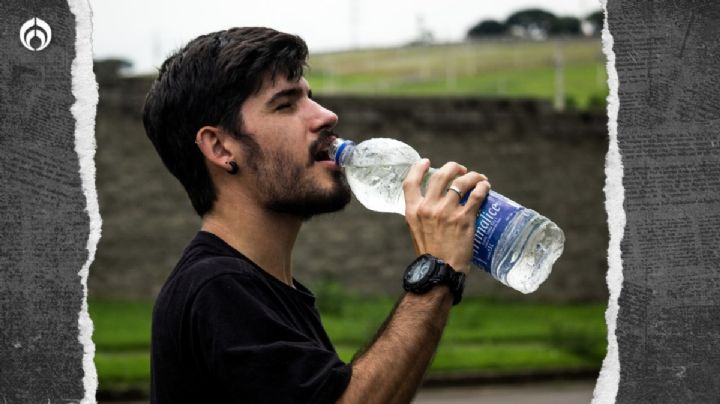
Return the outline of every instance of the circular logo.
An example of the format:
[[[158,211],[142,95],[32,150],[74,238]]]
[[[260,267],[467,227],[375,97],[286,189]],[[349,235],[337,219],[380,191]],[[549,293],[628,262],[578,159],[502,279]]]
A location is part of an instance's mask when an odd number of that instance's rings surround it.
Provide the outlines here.
[[[37,18],[32,18],[23,24],[20,30],[20,40],[24,47],[32,51],[39,51],[45,49],[51,41],[52,36],[50,27],[44,20]]]

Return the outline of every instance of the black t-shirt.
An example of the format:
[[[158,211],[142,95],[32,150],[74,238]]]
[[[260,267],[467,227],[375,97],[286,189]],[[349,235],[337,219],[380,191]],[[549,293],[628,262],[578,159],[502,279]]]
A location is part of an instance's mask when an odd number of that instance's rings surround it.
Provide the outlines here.
[[[201,230],[189,245],[158,296],[153,312],[151,362],[151,402],[156,403],[333,403],[342,395],[351,378],[351,367],[340,360],[322,326],[312,293],[295,280],[293,289],[267,273],[215,235]]]

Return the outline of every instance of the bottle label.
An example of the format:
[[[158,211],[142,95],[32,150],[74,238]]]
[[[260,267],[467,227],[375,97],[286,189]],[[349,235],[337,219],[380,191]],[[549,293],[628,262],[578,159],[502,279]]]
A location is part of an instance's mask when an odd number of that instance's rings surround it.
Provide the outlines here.
[[[484,268],[486,272],[491,272],[493,256],[499,241],[504,231],[515,216],[523,207],[510,199],[500,194],[490,191],[480,208],[476,221],[476,228],[473,246],[473,263]]]

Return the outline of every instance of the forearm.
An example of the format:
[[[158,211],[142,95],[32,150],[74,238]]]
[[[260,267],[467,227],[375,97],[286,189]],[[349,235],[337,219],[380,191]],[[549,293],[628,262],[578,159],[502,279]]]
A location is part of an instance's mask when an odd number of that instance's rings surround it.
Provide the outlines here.
[[[437,286],[424,295],[406,294],[402,298],[385,328],[368,350],[353,362],[353,376],[339,403],[407,403],[411,401],[436,350],[446,323],[452,303],[452,295],[446,286]]]

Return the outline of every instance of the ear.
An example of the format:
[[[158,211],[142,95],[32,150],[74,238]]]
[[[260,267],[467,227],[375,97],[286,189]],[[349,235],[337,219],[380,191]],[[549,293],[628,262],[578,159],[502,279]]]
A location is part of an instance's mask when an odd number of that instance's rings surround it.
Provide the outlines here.
[[[238,161],[232,146],[232,136],[220,128],[212,126],[204,126],[197,131],[195,142],[201,152],[205,157],[209,163],[225,171],[230,171],[229,161]]]

